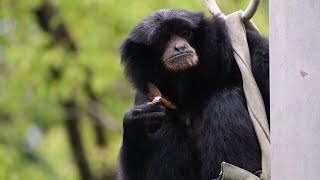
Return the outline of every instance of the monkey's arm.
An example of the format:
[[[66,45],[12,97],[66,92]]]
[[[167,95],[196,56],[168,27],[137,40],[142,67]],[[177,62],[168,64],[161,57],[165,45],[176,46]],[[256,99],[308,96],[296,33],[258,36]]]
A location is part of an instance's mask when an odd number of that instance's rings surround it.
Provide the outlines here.
[[[149,104],[145,103],[145,104],[135,106],[125,114],[123,124],[124,131],[123,136],[123,143],[121,148],[120,165],[120,175],[123,180],[137,179],[142,180],[146,177],[144,173],[145,171],[144,167],[147,160],[151,154],[153,150],[153,141],[151,135],[161,124],[165,117],[165,114],[162,107],[158,106],[154,104]]]
[[[190,148],[182,129],[177,126],[176,121],[167,115],[165,108],[160,104],[150,104],[143,94],[137,94],[135,101],[136,106],[135,106],[124,115],[124,128],[123,141],[120,158],[120,178],[123,180],[140,180],[151,179],[155,180],[170,179],[184,179],[184,177],[191,177],[191,179],[197,179],[193,168],[192,155],[188,150]]]

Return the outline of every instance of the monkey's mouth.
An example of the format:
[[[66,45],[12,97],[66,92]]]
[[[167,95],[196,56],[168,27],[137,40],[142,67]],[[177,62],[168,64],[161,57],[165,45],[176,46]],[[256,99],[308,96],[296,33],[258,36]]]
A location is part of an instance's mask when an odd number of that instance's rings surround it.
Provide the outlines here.
[[[166,60],[170,62],[171,61],[180,60],[184,60],[182,59],[187,58],[192,56],[195,54],[191,51],[185,51],[183,52],[174,54],[174,55],[171,56]]]
[[[192,51],[185,51],[183,52],[174,54],[168,58],[163,62],[166,68],[171,71],[176,72],[183,71],[191,68],[196,66],[198,63],[198,58],[196,54]]]

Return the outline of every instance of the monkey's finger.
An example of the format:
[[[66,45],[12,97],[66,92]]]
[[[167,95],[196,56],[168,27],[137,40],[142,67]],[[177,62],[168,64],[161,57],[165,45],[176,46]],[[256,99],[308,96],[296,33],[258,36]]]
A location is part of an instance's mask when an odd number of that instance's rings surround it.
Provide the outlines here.
[[[145,121],[146,124],[154,123],[155,122],[159,122],[157,121],[162,120],[166,117],[166,113],[164,112],[150,112],[152,113],[147,113],[138,115],[133,117],[132,118],[133,121]]]
[[[132,110],[136,112],[135,113],[153,112],[162,111],[164,111],[164,105],[163,107],[162,103],[158,102],[147,102],[149,103],[145,103],[145,104],[134,107]]]

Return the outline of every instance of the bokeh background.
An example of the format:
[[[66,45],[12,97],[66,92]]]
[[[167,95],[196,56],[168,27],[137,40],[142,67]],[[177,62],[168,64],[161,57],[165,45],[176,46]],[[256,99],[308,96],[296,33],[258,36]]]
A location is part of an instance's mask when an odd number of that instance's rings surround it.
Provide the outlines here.
[[[177,8],[195,11],[201,10],[207,12],[204,0],[75,0],[0,0],[0,180],[40,180],[115,179],[118,165],[117,161],[122,139],[122,117],[132,104],[134,91],[123,75],[118,49],[121,42],[133,27],[147,15],[158,9],[169,8]],[[255,22],[264,35],[268,35],[268,1],[264,0],[254,18]],[[246,8],[249,0],[222,0],[217,2],[223,11],[227,13]]]

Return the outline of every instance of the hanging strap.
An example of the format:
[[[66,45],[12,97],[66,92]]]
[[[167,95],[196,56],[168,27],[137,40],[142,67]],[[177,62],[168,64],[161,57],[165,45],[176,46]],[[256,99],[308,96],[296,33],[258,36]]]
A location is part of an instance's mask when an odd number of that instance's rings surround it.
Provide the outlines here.
[[[242,11],[238,11],[227,16],[226,19],[226,23],[235,58],[241,72],[242,77],[243,81],[243,86],[245,95],[247,102],[248,110],[261,148],[262,173],[260,177],[264,180],[270,180],[270,171],[271,173],[270,164],[270,135],[268,122],[262,97],[253,75],[251,69],[251,61],[249,49],[247,40],[246,35],[246,29],[241,17]],[[247,28],[255,29],[255,26],[251,20],[247,25]]]

